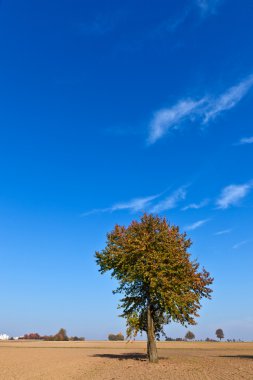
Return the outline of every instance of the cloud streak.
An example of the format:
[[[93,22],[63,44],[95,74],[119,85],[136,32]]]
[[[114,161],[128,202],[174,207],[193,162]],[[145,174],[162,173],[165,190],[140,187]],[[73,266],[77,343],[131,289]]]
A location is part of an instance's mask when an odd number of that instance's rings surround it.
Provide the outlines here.
[[[190,225],[186,226],[185,227],[184,229],[188,231],[191,231],[196,229],[202,226],[208,222],[210,220],[208,219],[203,219],[205,220],[200,220]]]
[[[199,209],[206,206],[209,202],[209,201],[210,200],[206,199],[201,202],[197,204],[198,203],[193,203],[186,206],[182,208],[182,211],[185,211],[191,209]]]
[[[238,144],[235,145],[239,145],[252,144],[253,142],[253,136],[251,137],[241,138]]]
[[[242,241],[236,244],[231,248],[236,249],[237,249],[242,246],[248,243],[250,241],[247,240],[243,240],[245,241]]]
[[[212,100],[209,105],[209,110],[205,114],[204,123],[208,123],[210,120],[214,119],[221,113],[231,109],[237,105],[241,100],[249,91],[253,84],[253,75],[250,75],[247,79],[232,87],[225,92],[216,99]]]
[[[182,186],[176,190],[170,195],[163,199],[159,201],[158,198],[161,198],[164,192],[154,195],[145,197],[135,198],[125,202],[121,202],[117,203],[110,207],[93,209],[89,211],[82,213],[81,216],[88,216],[93,214],[109,212],[110,213],[117,211],[123,210],[127,210],[134,213],[134,212],[145,211],[153,213],[157,213],[168,210],[168,209],[172,209],[177,207],[179,202],[185,199],[186,195],[186,186]]]
[[[155,113],[149,127],[148,144],[153,144],[164,136],[170,131],[180,128],[184,122],[190,122],[197,121],[203,125],[206,125],[217,118],[221,114],[235,107],[251,89],[253,85],[253,76],[252,74],[238,84],[229,88],[222,94],[216,97],[203,97],[197,100],[195,99],[183,99],[173,106],[168,108],[163,108]]]
[[[217,7],[221,1],[222,0],[196,0],[196,4],[200,10],[202,14],[202,15],[206,15],[211,13],[215,13]]]
[[[178,128],[180,124],[191,116],[195,115],[200,107],[203,103],[204,99],[198,101],[190,100],[183,100],[174,106],[170,108],[160,110],[156,112],[150,126],[150,134],[148,139],[148,143],[152,144],[165,135],[169,130]]]
[[[222,230],[215,233],[214,235],[218,236],[226,234],[228,234],[233,230],[229,229],[225,229],[227,230]]]
[[[78,25],[78,29],[80,34],[84,36],[89,36],[100,37],[112,32],[120,23],[120,22],[124,16],[124,12],[119,10],[120,11],[107,12],[99,14],[93,19],[85,21],[79,24]]]
[[[217,208],[222,209],[226,209],[239,203],[239,201],[246,197],[252,188],[253,184],[252,182],[251,182],[239,185],[230,185],[224,188],[216,202]]]
[[[84,213],[80,215],[82,216],[86,216],[99,213],[109,212],[113,212],[123,210],[128,210],[132,212],[144,211],[148,206],[150,206],[151,202],[157,198],[162,194],[157,194],[159,195],[155,195],[146,197],[139,198],[135,198],[131,200],[130,201],[117,203],[112,206],[108,208],[94,209]]]
[[[157,213],[165,211],[171,209],[176,208],[179,202],[185,199],[187,193],[185,187],[181,187],[175,191],[168,197],[163,200],[151,208],[149,211],[153,213]]]

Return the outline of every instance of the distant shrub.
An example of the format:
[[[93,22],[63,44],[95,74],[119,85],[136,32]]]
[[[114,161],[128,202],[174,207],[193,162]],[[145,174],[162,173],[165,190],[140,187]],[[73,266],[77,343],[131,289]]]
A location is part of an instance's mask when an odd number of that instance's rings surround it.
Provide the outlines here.
[[[216,342],[218,341],[210,338],[206,338],[206,340],[204,341],[209,342]]]
[[[181,338],[175,338],[175,339],[170,337],[166,337],[165,340],[166,341],[183,341],[183,339]]]
[[[68,337],[65,329],[61,328],[58,332],[57,334],[53,335],[45,336],[41,337],[43,340],[48,341],[68,341],[69,339]]]
[[[54,339],[52,340],[59,341],[68,341],[69,339],[68,337],[65,329],[61,328],[57,334],[55,336],[54,334]]]
[[[108,340],[111,341],[124,341],[124,337],[122,333],[117,333],[119,334],[114,335],[116,334],[109,334],[108,336]]]
[[[185,336],[185,339],[190,340],[196,339],[195,338],[194,332],[193,334],[191,331],[188,331]]]
[[[19,339],[32,340],[38,340],[43,338],[37,333],[28,333],[30,334],[25,334],[24,336],[19,338]]]
[[[69,340],[72,341],[85,341],[85,338],[84,337],[80,337],[74,336],[75,337],[70,337]]]

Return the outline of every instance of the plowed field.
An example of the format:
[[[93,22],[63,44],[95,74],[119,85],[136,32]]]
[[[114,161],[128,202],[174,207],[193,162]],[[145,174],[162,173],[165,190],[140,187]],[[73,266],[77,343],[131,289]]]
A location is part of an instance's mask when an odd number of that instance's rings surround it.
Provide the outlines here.
[[[160,361],[159,364],[148,364],[145,353],[145,342],[139,342],[129,343],[93,341],[81,342],[44,342],[13,341],[9,342],[0,342],[0,379],[7,380],[11,379],[24,380],[31,380],[42,379],[49,380],[68,379],[121,380],[135,379],[198,380],[223,380],[253,379],[253,343],[217,343],[195,342],[191,343],[185,342],[162,342],[158,343]]]

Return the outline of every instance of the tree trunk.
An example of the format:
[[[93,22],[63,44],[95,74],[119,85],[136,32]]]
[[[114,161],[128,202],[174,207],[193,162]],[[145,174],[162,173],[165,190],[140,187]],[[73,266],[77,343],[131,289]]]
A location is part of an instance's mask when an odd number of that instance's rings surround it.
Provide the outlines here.
[[[150,362],[154,363],[158,363],[158,357],[156,344],[155,337],[154,327],[154,323],[151,311],[150,305],[148,305],[147,310],[147,353],[149,361]]]

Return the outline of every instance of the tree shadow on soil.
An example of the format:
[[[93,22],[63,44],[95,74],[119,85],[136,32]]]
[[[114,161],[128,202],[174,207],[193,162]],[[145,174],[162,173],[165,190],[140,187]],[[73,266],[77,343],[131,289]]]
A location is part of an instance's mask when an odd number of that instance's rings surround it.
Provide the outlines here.
[[[95,354],[91,356],[96,357],[111,359],[126,360],[134,360],[145,361],[147,360],[147,356],[146,354],[138,353],[124,353],[122,354]]]
[[[245,359],[249,359],[253,360],[253,355],[223,355],[219,357],[226,358],[230,358]]]

